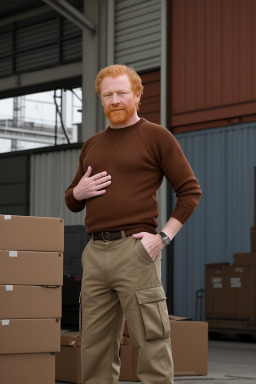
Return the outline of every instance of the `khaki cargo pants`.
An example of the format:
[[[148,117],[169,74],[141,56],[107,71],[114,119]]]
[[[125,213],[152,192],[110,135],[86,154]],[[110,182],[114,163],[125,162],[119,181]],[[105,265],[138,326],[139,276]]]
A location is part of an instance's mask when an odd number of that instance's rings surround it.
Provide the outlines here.
[[[124,323],[124,316],[127,321],[129,332],[138,360],[137,374],[142,384],[173,384],[173,368],[170,337],[170,329],[165,295],[161,281],[161,255],[153,262],[140,241],[131,237],[125,237],[123,232],[123,238],[113,241],[105,242],[101,240],[90,240],[82,255],[83,274],[82,285],[82,343],[81,347],[82,353],[82,384],[118,384],[120,365],[119,352]]]

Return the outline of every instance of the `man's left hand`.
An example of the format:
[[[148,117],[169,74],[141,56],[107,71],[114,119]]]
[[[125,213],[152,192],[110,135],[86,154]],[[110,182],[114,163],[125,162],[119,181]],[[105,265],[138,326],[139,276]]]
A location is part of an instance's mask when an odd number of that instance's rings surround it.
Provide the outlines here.
[[[144,247],[154,262],[160,252],[164,247],[165,245],[162,240],[160,235],[154,235],[147,232],[141,232],[139,233],[131,235],[136,239],[141,239],[141,242]]]

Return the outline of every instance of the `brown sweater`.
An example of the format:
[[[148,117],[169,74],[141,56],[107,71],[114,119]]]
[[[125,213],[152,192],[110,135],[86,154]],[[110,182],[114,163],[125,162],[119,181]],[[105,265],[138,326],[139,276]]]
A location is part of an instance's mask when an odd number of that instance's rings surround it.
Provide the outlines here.
[[[109,128],[89,138],[84,144],[80,153],[78,169],[72,183],[66,191],[65,196],[66,204],[71,211],[75,212],[82,211],[86,204],[85,225],[89,234],[102,231],[114,231],[125,230],[129,234],[145,231],[155,234],[157,226],[157,219],[159,212],[156,191],[160,187],[164,174],[169,181],[177,196],[177,201],[171,216],[184,224],[197,206],[201,196],[201,190],[197,180],[177,141],[171,133],[163,127],[141,118],[136,124],[122,129],[113,129]],[[73,195],[73,189],[87,170],[89,164],[92,168],[92,176],[105,170],[112,176],[112,182],[103,195],[78,202]]]

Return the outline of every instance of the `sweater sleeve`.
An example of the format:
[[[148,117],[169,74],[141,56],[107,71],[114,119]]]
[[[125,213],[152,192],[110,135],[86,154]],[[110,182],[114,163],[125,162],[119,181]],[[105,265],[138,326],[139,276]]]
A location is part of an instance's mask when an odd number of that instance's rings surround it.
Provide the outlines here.
[[[83,153],[84,145],[80,153],[79,160],[79,165],[77,171],[71,184],[67,189],[65,192],[65,201],[68,208],[73,212],[79,212],[83,210],[85,206],[85,200],[76,200],[73,194],[73,190],[79,182],[80,180],[83,176],[84,175],[83,164],[82,157],[83,159]]]
[[[187,221],[197,206],[201,197],[202,192],[197,179],[196,178],[191,167],[181,149],[180,146],[174,136],[164,128],[165,130],[162,134],[160,139],[158,153],[160,153],[160,162],[163,173],[167,178],[176,194],[177,200],[176,204],[172,212],[171,216],[177,219],[183,224]]]

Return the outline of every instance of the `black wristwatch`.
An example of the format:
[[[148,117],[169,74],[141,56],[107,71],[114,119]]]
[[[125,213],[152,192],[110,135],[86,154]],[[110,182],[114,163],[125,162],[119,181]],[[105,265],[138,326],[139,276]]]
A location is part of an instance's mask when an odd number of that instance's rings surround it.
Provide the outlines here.
[[[171,240],[164,232],[160,232],[159,235],[161,236],[162,240],[165,244],[165,245],[169,245],[171,242]]]

